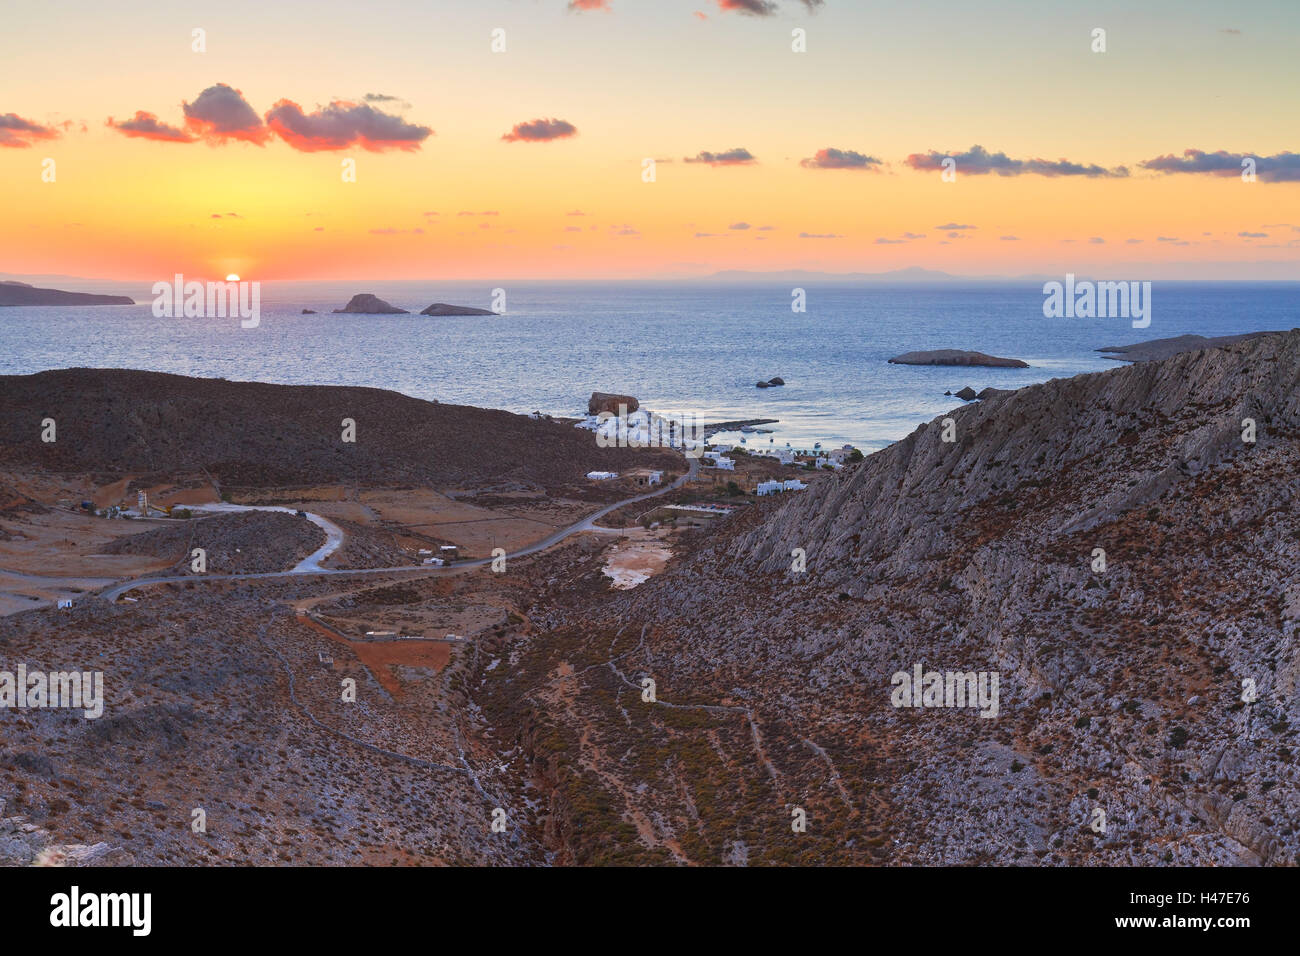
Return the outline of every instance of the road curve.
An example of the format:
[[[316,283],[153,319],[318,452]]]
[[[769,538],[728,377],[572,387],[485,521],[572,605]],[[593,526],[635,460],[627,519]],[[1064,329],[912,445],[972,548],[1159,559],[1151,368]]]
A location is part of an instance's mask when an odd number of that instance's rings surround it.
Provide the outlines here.
[[[307,519],[320,518],[315,523],[325,529],[328,537],[331,532],[327,525],[339,534],[338,542],[322,555],[322,548],[289,571],[236,574],[201,574],[135,579],[100,592],[101,596],[113,603],[128,592],[150,585],[169,583],[199,583],[213,581],[254,580],[309,576],[341,576],[412,572],[418,571],[430,575],[445,574],[491,564],[492,557],[459,562],[441,568],[424,565],[358,569],[328,569],[319,567],[319,561],[342,543],[342,530],[325,519],[309,514]],[[699,459],[691,456],[687,473],[660,489],[614,503],[565,528],[560,529],[538,542],[506,555],[507,559],[524,557],[547,549],[574,534],[594,529],[595,521],[624,506],[660,496],[685,484],[698,473]],[[259,509],[251,506],[226,505],[219,508],[215,505],[203,506],[209,510],[276,510],[291,511],[295,510],[274,506]]]

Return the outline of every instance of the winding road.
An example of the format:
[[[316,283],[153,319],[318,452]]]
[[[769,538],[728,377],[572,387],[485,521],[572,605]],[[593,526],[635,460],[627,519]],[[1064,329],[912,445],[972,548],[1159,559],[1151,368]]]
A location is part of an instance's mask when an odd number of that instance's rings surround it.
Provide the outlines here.
[[[113,603],[130,591],[152,585],[171,583],[197,583],[219,581],[279,579],[306,575],[339,576],[385,574],[416,572],[432,575],[451,573],[491,564],[492,557],[457,562],[452,566],[434,567],[423,565],[354,569],[324,569],[319,564],[343,543],[343,530],[321,516],[304,512],[307,519],[323,529],[327,536],[326,544],[288,571],[235,574],[201,574],[134,579],[100,592],[101,596]],[[609,530],[596,527],[597,520],[625,506],[654,498],[681,487],[697,475],[700,459],[691,457],[687,473],[662,488],[608,505],[583,519],[515,552],[507,553],[507,559],[524,557],[547,549],[576,533]],[[279,506],[244,506],[224,503],[192,507],[195,510],[230,512],[263,510],[296,513],[295,509]]]

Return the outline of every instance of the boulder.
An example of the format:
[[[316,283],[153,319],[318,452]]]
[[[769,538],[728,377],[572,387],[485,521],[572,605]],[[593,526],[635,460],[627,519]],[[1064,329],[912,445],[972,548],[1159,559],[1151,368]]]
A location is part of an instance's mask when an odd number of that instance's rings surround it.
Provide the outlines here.
[[[967,386],[955,393],[955,396],[965,401],[970,401],[976,399],[978,396],[976,392],[971,387]]]
[[[782,377],[775,377],[767,381],[769,386],[783,386],[785,383]]]
[[[372,294],[358,294],[353,296],[347,305],[342,309],[333,310],[334,313],[369,314],[409,314],[408,310],[399,309]]]
[[[488,316],[498,314],[490,310],[439,303],[435,303],[420,311],[420,315],[437,316]]]
[[[305,315],[312,314],[317,314],[315,310],[305,308],[301,310],[301,314]]]
[[[756,383],[756,387],[765,389],[773,386],[770,383],[765,381],[760,381]]]
[[[1020,360],[993,356],[979,352],[947,349],[909,352],[887,360],[890,364],[956,366],[971,366],[1013,368],[1029,368],[1028,364]]]
[[[597,415],[604,411],[615,415],[619,414],[619,406],[624,404],[628,413],[636,411],[639,407],[639,403],[637,399],[631,396],[611,393],[593,392],[588,403],[588,415]]]

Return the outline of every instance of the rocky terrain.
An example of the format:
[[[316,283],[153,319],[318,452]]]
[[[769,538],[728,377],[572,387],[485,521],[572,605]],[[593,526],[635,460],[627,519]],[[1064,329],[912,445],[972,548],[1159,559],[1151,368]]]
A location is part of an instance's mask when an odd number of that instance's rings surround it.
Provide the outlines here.
[[[325,543],[325,534],[320,528],[295,515],[273,512],[255,512],[201,517],[143,533],[119,538],[103,548],[104,553],[146,555],[173,560],[175,572],[188,573],[191,567],[191,553],[194,548],[204,549],[207,569],[213,573],[254,573],[287,570]]]
[[[944,442],[942,418],[801,496],[747,514],[658,577],[606,604],[529,609],[530,619],[552,631],[489,681],[504,691],[486,710],[515,733],[552,789],[546,837],[576,862],[719,862],[1120,864],[1297,864],[1300,779],[1296,765],[1300,619],[1297,442],[1300,437],[1300,331],[1015,391],[950,413],[956,440]],[[1000,709],[988,720],[969,708],[896,708],[891,675],[923,668],[1000,674]],[[660,703],[642,702],[643,679],[654,679]],[[792,807],[806,812],[806,833],[791,831]],[[792,571],[794,549],[806,551],[806,572]],[[1246,418],[1256,422],[1255,441],[1242,441]]]
[[[981,397],[807,489],[642,543],[674,554],[666,567],[630,589],[615,588],[608,567],[630,538],[623,530],[592,530],[502,568],[167,584],[137,591],[131,604],[82,595],[71,610],[30,610],[0,618],[0,661],[47,668],[92,665],[106,673],[106,714],[96,721],[49,709],[0,712],[0,860],[30,862],[46,851],[74,862],[231,863],[728,864],[1294,865],[1300,861],[1300,779],[1295,758],[1300,707],[1300,523],[1300,330]],[[131,439],[95,448],[191,468],[219,448],[222,476],[253,468],[254,447],[279,469],[360,482],[343,456],[311,460],[294,389],[202,382],[216,426],[187,457],[139,425],[184,392],[159,381],[126,400],[90,377],[58,397],[86,420],[85,441],[126,421]],[[454,526],[403,518],[389,496],[435,495],[397,487],[332,504],[349,512],[349,564],[383,566]],[[995,702],[928,700],[900,708],[896,680],[917,670],[997,677]],[[292,555],[277,535],[247,535],[256,562],[284,562],[310,543],[286,527]],[[396,483],[405,472],[452,476],[467,463],[423,467],[394,449],[373,480]],[[26,404],[5,423],[38,421],[55,400],[32,390],[31,378],[4,382]],[[444,428],[475,410],[398,405],[413,427]],[[107,544],[170,556],[172,528]],[[236,424],[255,407],[271,417],[291,452],[270,455],[274,435]],[[482,493],[473,508],[514,506],[513,492]],[[3,454],[32,468],[31,449],[5,444]],[[193,809],[207,811],[207,834],[190,830]],[[342,680],[356,681],[357,702],[340,701]],[[14,507],[42,506],[14,491]]]

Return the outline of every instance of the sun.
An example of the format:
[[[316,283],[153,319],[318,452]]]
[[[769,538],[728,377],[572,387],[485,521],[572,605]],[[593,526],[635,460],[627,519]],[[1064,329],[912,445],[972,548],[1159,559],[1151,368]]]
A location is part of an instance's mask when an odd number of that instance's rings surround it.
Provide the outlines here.
[[[240,281],[239,274],[232,273],[227,275],[225,281],[230,282],[236,282]]]

